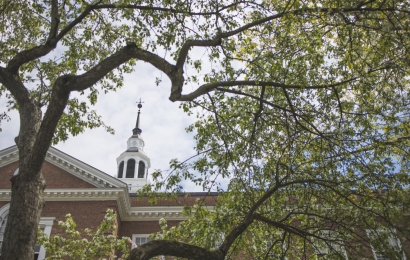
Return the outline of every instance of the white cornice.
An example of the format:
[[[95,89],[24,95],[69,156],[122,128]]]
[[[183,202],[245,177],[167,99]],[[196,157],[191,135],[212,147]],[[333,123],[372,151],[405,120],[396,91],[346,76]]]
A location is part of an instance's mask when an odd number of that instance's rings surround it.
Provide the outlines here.
[[[47,201],[102,201],[111,200],[116,201],[121,221],[156,221],[163,217],[169,220],[183,220],[188,217],[182,216],[182,206],[160,206],[138,207],[131,207],[127,184],[64,153],[52,147],[50,147],[47,153],[45,160],[50,163],[89,183],[93,184],[97,188],[85,188],[49,189],[45,189],[43,198]],[[13,146],[0,151],[0,167],[7,165],[18,160],[18,150],[16,146]],[[0,201],[10,201],[11,197],[11,190],[7,189],[0,189]]]
[[[109,200],[116,201],[119,214],[122,221],[157,221],[161,218],[164,218],[168,220],[183,220],[188,218],[182,215],[183,206],[151,206],[131,207],[130,204],[129,194],[126,188],[83,188],[81,189],[45,189],[44,196],[45,201],[105,201]],[[11,197],[11,190],[7,189],[0,189],[0,201],[10,201]]]
[[[16,161],[18,161],[19,158],[18,157],[19,152],[18,151],[17,146],[12,146],[0,151],[0,167],[7,165]]]
[[[50,147],[46,155],[45,160],[50,163],[54,165],[91,184],[99,188],[113,188],[126,187],[127,184],[110,175],[103,172],[71,156],[64,153],[53,147]],[[17,146],[13,146],[0,151],[0,167],[7,165],[16,161],[19,159]]]
[[[80,161],[52,147],[50,147],[47,153],[46,160],[47,161],[69,172],[75,176],[84,180],[100,188],[105,188],[126,187],[127,185],[123,182],[117,179],[112,176],[107,174]]]

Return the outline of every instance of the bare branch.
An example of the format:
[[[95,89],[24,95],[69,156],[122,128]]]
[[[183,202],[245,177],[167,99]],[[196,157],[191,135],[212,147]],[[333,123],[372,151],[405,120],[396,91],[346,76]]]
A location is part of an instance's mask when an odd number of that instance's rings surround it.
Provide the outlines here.
[[[172,8],[168,8],[151,6],[146,6],[130,4],[126,5],[103,4],[96,6],[95,10],[96,9],[131,9],[149,11],[155,11],[168,12],[178,14],[185,14],[191,16],[201,16],[218,15],[223,11],[230,8],[243,4],[246,4],[259,6],[260,5],[252,1],[238,1],[236,2],[222,7],[212,12],[194,12]]]
[[[277,228],[279,228],[292,234],[294,234],[305,238],[309,236],[314,236],[313,234],[309,233],[298,228],[294,226],[287,225],[280,222],[275,221],[267,218],[259,214],[254,214],[254,219],[265,223]]]
[[[216,89],[221,90],[221,89],[217,87],[240,86],[260,86],[264,87],[267,86],[280,88],[291,89],[321,89],[332,88],[349,83],[358,79],[357,77],[343,81],[327,85],[299,86],[301,85],[289,85],[281,83],[276,82],[262,81],[251,80],[245,81],[234,81],[216,82],[205,84],[200,87],[194,91],[188,94],[183,95],[177,100],[182,101],[191,101],[200,96]]]
[[[223,88],[217,88],[216,90],[223,92],[225,92],[240,95],[246,96],[257,100],[260,100],[259,97],[241,91],[229,89]],[[262,100],[263,103],[275,108],[288,112],[292,112],[292,111],[284,107],[282,107],[271,102],[264,100]]]
[[[261,95],[260,93],[259,102],[259,106],[258,110],[254,115],[254,124],[252,132],[250,139],[250,141],[253,141],[254,138],[256,133],[257,124],[259,117],[260,117],[263,110],[263,101],[266,88],[265,86],[262,86]]]

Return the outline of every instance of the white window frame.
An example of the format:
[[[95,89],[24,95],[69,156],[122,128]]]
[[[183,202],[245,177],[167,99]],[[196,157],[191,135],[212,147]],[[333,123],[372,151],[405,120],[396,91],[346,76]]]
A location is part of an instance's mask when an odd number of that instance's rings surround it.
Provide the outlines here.
[[[401,243],[397,236],[396,235],[396,230],[394,229],[381,229],[371,230],[369,229],[365,231],[367,235],[371,240],[373,236],[381,233],[384,234],[388,233],[388,241],[387,241],[390,247],[395,248],[399,251],[397,252],[402,252],[402,260],[406,260],[406,257],[403,250],[402,249]],[[384,250],[376,250],[370,241],[370,246],[375,260],[384,260],[388,258],[380,257],[377,255],[382,255]]]
[[[136,245],[136,238],[145,238],[149,240],[142,244],[148,243],[146,242],[152,241],[149,238],[150,234],[133,234],[132,236],[132,240],[133,244],[132,245],[132,249],[136,247],[134,246],[139,246],[143,244],[138,245],[137,243]]]
[[[56,217],[41,217],[39,224],[40,227],[45,229],[42,231],[49,237],[51,233],[52,228],[55,218]],[[45,258],[46,252],[45,248],[42,246],[41,245],[39,252],[38,260],[42,260]]]
[[[136,240],[134,239],[139,238],[144,238],[149,239],[149,240],[144,243],[144,244],[150,241],[149,237],[151,234],[133,234],[132,237],[132,242],[131,249],[135,248],[136,246],[140,246],[135,243]],[[165,256],[158,256],[160,260],[165,260]]]
[[[40,220],[39,224],[41,228],[44,228],[44,233],[48,236],[50,236],[55,217],[42,217]],[[3,220],[4,217],[8,216],[10,206],[10,202],[0,209],[0,220]],[[38,255],[38,260],[42,260],[45,259],[46,252],[44,247],[42,246],[41,245]],[[5,234],[0,234],[1,243],[3,240],[3,235]]]

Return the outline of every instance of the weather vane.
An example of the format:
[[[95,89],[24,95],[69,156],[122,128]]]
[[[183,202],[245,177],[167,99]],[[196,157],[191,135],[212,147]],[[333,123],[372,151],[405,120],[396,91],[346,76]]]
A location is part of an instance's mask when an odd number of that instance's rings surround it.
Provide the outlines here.
[[[142,106],[142,103],[144,103],[141,99],[140,97],[140,100],[136,102],[138,105],[139,110]]]

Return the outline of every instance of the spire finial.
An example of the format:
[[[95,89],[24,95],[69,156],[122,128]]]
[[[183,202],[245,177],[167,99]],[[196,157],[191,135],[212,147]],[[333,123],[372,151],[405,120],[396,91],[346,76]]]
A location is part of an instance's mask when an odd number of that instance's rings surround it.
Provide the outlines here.
[[[142,107],[142,103],[144,103],[141,99],[140,97],[140,100],[136,102],[138,107],[138,114],[135,128],[133,130],[133,135],[140,135],[142,131],[140,127],[140,110]]]

